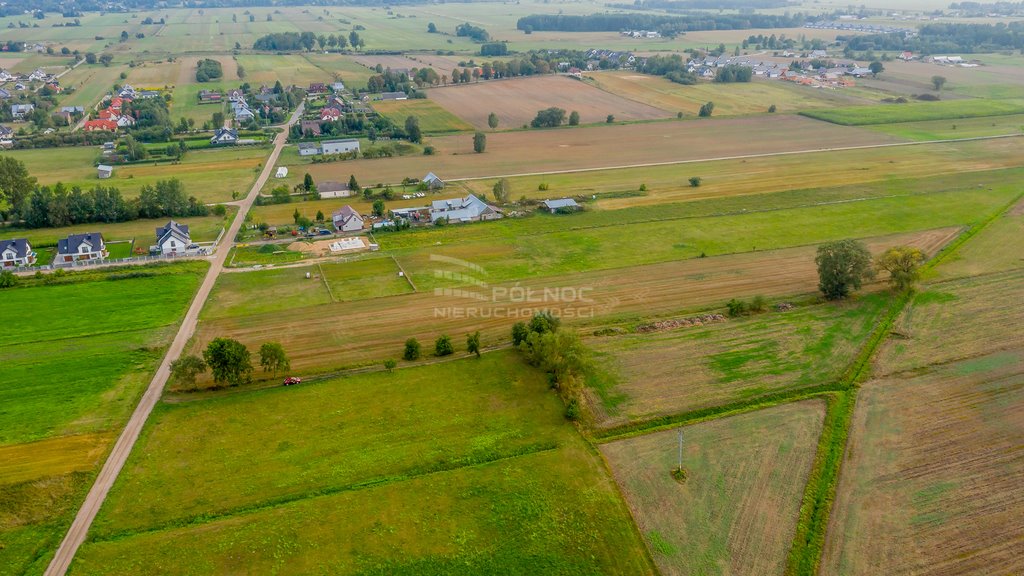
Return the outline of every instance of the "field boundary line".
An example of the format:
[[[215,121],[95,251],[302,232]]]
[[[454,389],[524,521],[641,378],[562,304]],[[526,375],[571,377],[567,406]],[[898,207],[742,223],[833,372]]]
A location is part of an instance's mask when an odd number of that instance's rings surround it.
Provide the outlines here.
[[[404,269],[398,261],[394,254],[389,254],[391,258],[398,268],[413,290],[414,294],[419,292],[413,281],[408,273]]]
[[[464,464],[453,461],[435,463],[434,469],[428,466],[424,471],[418,472],[414,470],[401,474],[373,478],[345,485],[328,487],[268,500],[249,506],[243,506],[215,514],[200,514],[176,521],[172,521],[138,530],[127,530],[103,536],[94,536],[88,541],[92,543],[116,541],[141,535],[175,529],[199,526],[224,519],[247,515],[313,499],[400,483],[452,472],[486,466],[514,459],[558,450],[561,446],[556,442],[545,442],[525,446],[491,458]]]
[[[333,294],[333,292],[327,280],[326,275],[323,270],[320,262],[316,263],[318,269],[320,273],[321,280],[325,287],[328,292],[332,302],[337,303],[338,301]]]
[[[450,178],[446,182],[461,182],[524,177],[543,176],[589,172],[617,170],[691,164],[707,162],[776,157],[783,156],[828,152],[853,151],[857,150],[956,143],[1024,137],[1024,133],[1009,134],[951,139],[888,143],[839,147],[819,148],[740,155],[714,157],[701,159],[677,160],[637,164],[560,170],[460,178]]]

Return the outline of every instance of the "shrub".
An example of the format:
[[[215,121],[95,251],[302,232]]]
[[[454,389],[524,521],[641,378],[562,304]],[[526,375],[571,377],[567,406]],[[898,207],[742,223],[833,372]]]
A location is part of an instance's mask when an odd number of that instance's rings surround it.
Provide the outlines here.
[[[580,413],[580,409],[578,400],[576,398],[572,398],[567,404],[565,410],[565,418],[571,421],[575,421],[579,419]]]
[[[768,109],[768,112],[771,113],[775,113],[777,110],[777,108],[775,104],[771,104]]]
[[[0,288],[8,288],[16,286],[18,281],[18,277],[10,271],[6,270],[0,272]]]
[[[701,185],[702,181],[701,177],[697,176],[693,176],[695,177],[690,177],[688,181],[691,187],[698,187]]]
[[[420,358],[420,344],[416,338],[410,338],[405,342],[405,346],[403,355],[403,359],[407,361],[414,361]]]
[[[549,190],[549,184],[543,182],[538,185],[538,190],[541,191],[545,191]]]
[[[393,359],[387,359],[383,361],[384,368],[389,372],[393,372],[397,365],[397,362]]]
[[[454,353],[454,347],[451,338],[447,335],[440,335],[435,342],[435,356],[446,356]]]
[[[518,346],[526,340],[529,334],[529,330],[524,322],[516,322],[512,328],[512,341],[514,346]]]
[[[727,303],[728,315],[731,317],[738,317],[746,315],[749,313],[748,305],[742,301],[734,298]]]
[[[765,297],[760,295],[756,295],[751,301],[749,305],[750,312],[764,312],[767,308],[767,301]]]

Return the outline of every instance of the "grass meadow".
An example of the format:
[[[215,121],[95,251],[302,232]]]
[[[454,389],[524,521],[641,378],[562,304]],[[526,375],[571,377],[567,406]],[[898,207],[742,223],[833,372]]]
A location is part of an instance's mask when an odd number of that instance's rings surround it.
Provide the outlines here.
[[[574,428],[563,419],[560,399],[549,391],[544,376],[525,365],[514,352],[502,352],[451,362],[229,395],[223,397],[160,405],[96,523],[92,542],[84,547],[71,573],[185,573],[199,566],[217,572],[245,555],[247,566],[279,573],[303,573],[319,565],[334,573],[481,573],[500,565],[514,574],[541,566],[574,573],[643,574],[652,571],[616,490]],[[168,562],[183,545],[195,549],[196,565]],[[347,544],[328,547],[316,545],[329,539]],[[241,542],[264,542],[255,549]]]
[[[824,416],[824,405],[819,399],[777,407],[680,428],[683,435],[682,465],[688,476],[682,484],[669,474],[678,465],[677,430],[667,430],[600,445],[600,450],[609,463],[660,573],[666,575],[711,574],[783,574],[787,553],[795,531],[801,503],[802,489],[810,472]]]
[[[904,104],[889,104],[801,111],[802,115],[836,124],[852,126],[884,124],[936,120],[946,120],[1019,114],[1024,113],[1024,100],[972,100],[969,104],[961,101],[951,100],[949,101],[908,103]]]
[[[421,130],[425,133],[444,133],[468,131],[473,130],[473,126],[430,100],[426,99],[412,99],[399,101],[379,101],[372,104],[373,108],[382,115],[390,119],[397,125],[403,125],[407,117],[416,116],[419,120]]]
[[[120,271],[78,272],[52,285],[41,283],[6,290],[0,311],[10,324],[0,340],[0,435],[0,555],[0,574],[41,573],[91,482],[92,477],[155,369],[206,269],[205,262],[161,266],[118,279]]]

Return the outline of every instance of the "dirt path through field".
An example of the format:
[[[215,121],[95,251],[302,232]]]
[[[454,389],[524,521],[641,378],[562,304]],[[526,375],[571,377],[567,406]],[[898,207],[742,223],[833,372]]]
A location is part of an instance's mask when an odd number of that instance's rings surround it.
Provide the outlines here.
[[[173,341],[140,401],[113,448],[49,566],[45,572],[46,576],[61,576],[66,573],[78,548],[84,541],[95,517],[124,465],[148,418],[159,399],[170,374],[170,363],[180,355],[196,328],[199,315],[219,275],[223,269],[229,250],[221,248],[212,259],[210,268],[190,306]],[[259,177],[253,185],[226,233],[223,237],[225,243],[230,244],[239,231],[260,190],[268,179],[288,136],[286,128],[275,137],[273,149]],[[305,105],[300,105],[289,119],[288,126],[295,123],[301,115]]]

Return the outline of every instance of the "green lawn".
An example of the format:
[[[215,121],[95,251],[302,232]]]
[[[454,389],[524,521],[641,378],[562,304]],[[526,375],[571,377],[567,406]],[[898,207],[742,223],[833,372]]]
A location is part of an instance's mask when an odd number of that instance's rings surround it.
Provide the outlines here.
[[[137,245],[148,247],[155,241],[155,228],[165,225],[169,218],[161,219],[144,219],[112,224],[101,223],[83,224],[58,228],[23,229],[17,228],[3,228],[0,232],[0,238],[28,238],[36,251],[41,252],[37,247],[56,246],[59,239],[65,238],[71,233],[101,232],[107,242],[136,239]],[[225,225],[225,219],[218,216],[175,218],[177,222],[190,226],[190,232],[193,242],[209,242],[215,240]],[[226,217],[231,218],[237,208],[230,207]],[[43,262],[42,256],[38,261]]]
[[[473,126],[453,114],[432,101],[427,99],[412,99],[397,101],[377,101],[372,103],[373,108],[382,115],[390,119],[397,125],[403,125],[409,116],[414,116],[419,119],[420,127],[424,133],[441,133],[467,131],[473,130]]]
[[[238,245],[232,248],[232,252],[228,260],[229,265],[239,267],[259,265],[261,266],[292,263],[303,259],[305,253],[289,250],[287,242],[280,244],[244,245]]]
[[[476,574],[501,565],[507,574],[545,566],[570,573],[650,574],[627,513],[596,459],[562,415],[561,401],[549,390],[544,376],[525,365],[514,351],[445,363],[268,389],[158,407],[94,527],[92,542],[82,549],[72,573],[188,573],[193,570],[216,572],[237,559],[237,543],[259,541],[266,543],[245,553],[247,566],[257,571],[299,574],[320,566],[332,573]],[[192,550],[188,565],[166,561],[184,546]],[[299,544],[280,549],[276,542]]]
[[[107,247],[110,259],[121,259],[130,257],[132,254],[132,248],[135,240],[130,240],[128,241],[118,242],[107,244]]]
[[[919,102],[900,104],[887,104],[872,106],[862,106],[800,111],[802,115],[842,125],[865,125],[981,117],[1007,115],[1024,113],[1024,100],[972,100],[968,102],[952,100],[935,102]]]
[[[398,276],[399,269],[391,257],[379,257],[348,262],[321,264],[320,268],[323,272],[335,301],[348,301],[410,293],[412,289],[406,278]]]
[[[316,265],[302,267],[258,270],[223,274],[218,277],[216,285],[202,311],[202,319],[245,316],[257,313],[288,310],[293,308],[326,304],[332,302]],[[309,280],[304,276],[308,273],[312,275]]]
[[[871,127],[871,129],[918,141],[977,137],[1010,134],[1022,134],[1024,130],[1024,115],[1015,115],[993,116],[977,118],[948,120],[939,120],[876,125]]]

